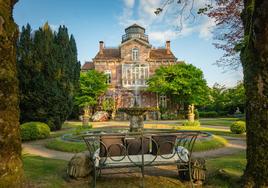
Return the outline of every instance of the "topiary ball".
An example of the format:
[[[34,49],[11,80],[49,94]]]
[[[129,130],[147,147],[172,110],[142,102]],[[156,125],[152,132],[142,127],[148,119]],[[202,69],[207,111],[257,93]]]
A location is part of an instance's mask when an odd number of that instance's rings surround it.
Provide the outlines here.
[[[40,139],[47,138],[50,134],[50,129],[48,125],[44,123],[40,122],[29,122],[22,124],[20,127],[21,133],[21,137],[23,141],[26,141]]]
[[[246,132],[246,123],[243,121],[237,121],[233,123],[230,127],[230,131],[233,133],[237,134],[241,134]]]

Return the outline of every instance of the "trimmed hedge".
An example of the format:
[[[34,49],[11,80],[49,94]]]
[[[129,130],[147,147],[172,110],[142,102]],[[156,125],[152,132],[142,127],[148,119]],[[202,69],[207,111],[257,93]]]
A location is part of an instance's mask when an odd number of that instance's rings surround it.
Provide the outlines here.
[[[246,123],[243,121],[237,121],[233,123],[230,127],[230,131],[233,133],[238,134],[242,134],[246,132]]]
[[[215,111],[210,111],[208,112],[199,112],[199,117],[208,118],[218,117],[218,113]]]
[[[185,121],[184,123],[183,121],[183,126],[197,126],[195,127],[200,126],[200,122],[198,121],[189,122],[191,121]]]
[[[161,114],[161,119],[164,120],[174,120],[178,119],[177,115],[172,113],[164,113],[166,114]]]
[[[33,140],[47,138],[50,134],[50,129],[48,125],[44,123],[40,122],[29,122],[22,124],[20,127],[22,140],[24,141],[28,141]]]

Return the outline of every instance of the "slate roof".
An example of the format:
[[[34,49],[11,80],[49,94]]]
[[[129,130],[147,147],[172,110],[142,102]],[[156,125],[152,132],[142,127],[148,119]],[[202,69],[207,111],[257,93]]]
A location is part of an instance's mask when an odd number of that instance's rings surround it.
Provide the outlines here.
[[[151,58],[149,59],[176,59],[176,58],[170,50],[170,53],[168,54],[166,49],[164,47],[163,49],[161,48],[159,49],[151,49],[149,57]]]
[[[87,61],[88,62],[84,62],[86,63],[82,66],[81,70],[83,71],[84,70],[89,70],[94,69],[94,63],[92,62]]]
[[[105,60],[114,59],[120,59],[121,57],[119,48],[104,48],[102,54],[99,53],[101,52],[98,52],[94,59],[107,59]],[[161,48],[159,49],[151,49],[150,51],[149,58],[152,59],[176,59],[176,58],[172,52],[170,50],[170,53],[168,54],[166,49],[165,48]]]
[[[95,57],[94,59],[119,59],[120,57],[120,50],[117,48],[105,48],[104,47],[103,52],[101,55],[99,51],[98,53]]]

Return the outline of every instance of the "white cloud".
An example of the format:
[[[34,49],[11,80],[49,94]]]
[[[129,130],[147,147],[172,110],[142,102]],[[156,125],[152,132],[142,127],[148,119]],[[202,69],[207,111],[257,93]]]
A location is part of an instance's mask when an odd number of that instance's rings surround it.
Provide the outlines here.
[[[200,28],[199,37],[208,40],[206,39],[210,39],[212,36],[212,32],[216,25],[216,23],[214,19],[209,18],[208,17],[204,23],[200,25]]]
[[[164,0],[123,0],[124,6],[121,14],[119,17],[119,24],[126,27],[135,23],[139,24],[144,27],[145,27],[149,36],[150,40],[157,42],[162,42],[166,40],[173,40],[180,37],[184,37],[194,33],[197,33],[199,37],[203,39],[207,39],[211,38],[212,34],[215,24],[214,20],[212,20],[206,17],[200,17],[196,14],[193,23],[191,19],[183,20],[181,31],[175,28],[181,24],[179,20],[177,4],[166,5],[164,10],[161,14],[156,16],[154,12],[158,7],[162,7]],[[205,4],[210,2],[210,0],[200,0],[195,2],[194,7],[192,11],[196,13],[198,8],[203,7]],[[187,13],[185,13],[184,17],[188,17]],[[188,12],[191,7],[190,7],[187,8]],[[174,1],[175,4],[178,1]]]
[[[133,8],[135,4],[135,0],[123,0],[126,7],[129,8]]]

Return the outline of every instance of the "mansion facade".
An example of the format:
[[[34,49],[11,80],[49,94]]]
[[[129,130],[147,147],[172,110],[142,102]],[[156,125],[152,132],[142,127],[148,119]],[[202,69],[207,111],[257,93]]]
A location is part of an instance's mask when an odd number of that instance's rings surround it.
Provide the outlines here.
[[[157,107],[161,106],[165,108],[175,109],[174,108],[166,96],[146,91],[147,85],[146,80],[161,66],[167,66],[182,62],[178,61],[172,52],[170,46],[170,41],[166,41],[166,44],[164,48],[154,48],[149,42],[148,35],[145,34],[145,29],[137,24],[133,24],[125,29],[125,33],[122,37],[122,43],[116,48],[106,48],[103,41],[99,41],[99,51],[96,56],[92,60],[92,62],[85,62],[82,68],[82,71],[86,71],[94,69],[107,75],[107,82],[109,85],[109,89],[104,96],[100,98],[100,109],[101,107],[101,101],[108,98],[112,98],[115,102],[115,109],[133,106],[135,99],[139,106],[146,107]],[[146,119],[159,119],[159,112],[148,112],[146,115]],[[117,112],[114,119],[124,120],[128,117],[123,113]]]

